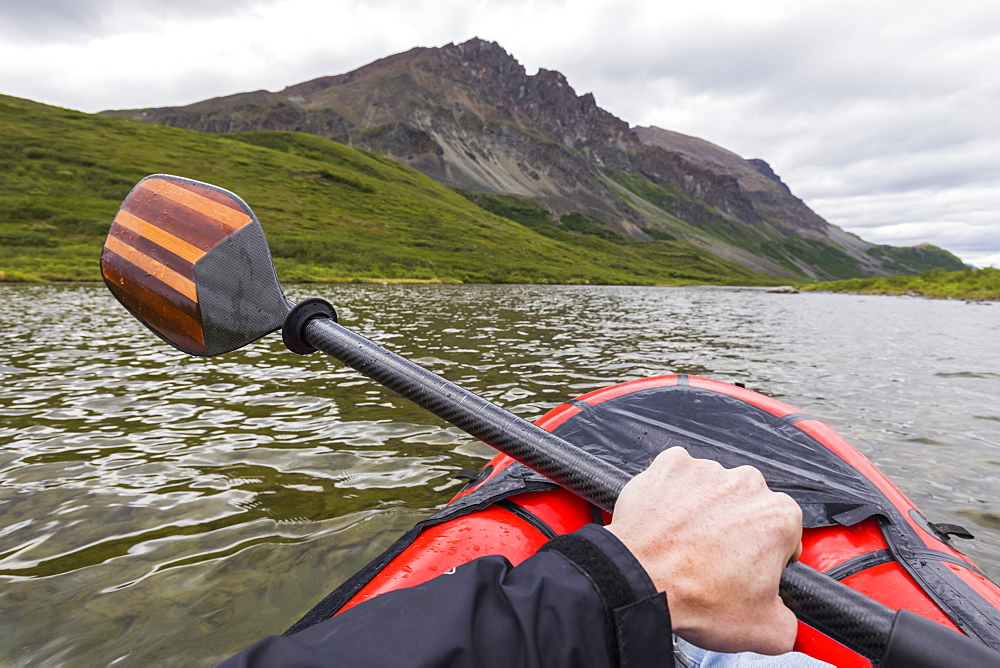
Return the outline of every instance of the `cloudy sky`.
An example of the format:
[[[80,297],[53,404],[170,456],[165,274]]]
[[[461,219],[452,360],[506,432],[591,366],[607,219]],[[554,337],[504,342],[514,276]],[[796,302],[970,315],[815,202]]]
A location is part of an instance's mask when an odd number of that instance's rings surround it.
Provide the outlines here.
[[[593,92],[599,105],[634,125],[655,125],[706,139],[744,156],[765,158],[797,194],[826,219],[873,242],[905,246],[926,241],[945,247],[975,266],[1000,266],[1000,3],[996,0],[511,0],[242,0],[0,0],[0,92],[85,111],[186,104],[210,97],[258,89],[275,90],[316,77],[349,71],[376,59],[417,46],[438,46],[476,36],[499,42],[532,73],[540,67],[562,71],[578,93]]]

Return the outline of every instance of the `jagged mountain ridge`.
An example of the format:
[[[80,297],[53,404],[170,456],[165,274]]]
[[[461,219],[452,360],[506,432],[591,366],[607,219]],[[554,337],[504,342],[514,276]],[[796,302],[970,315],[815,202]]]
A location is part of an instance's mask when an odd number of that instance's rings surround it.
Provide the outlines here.
[[[722,257],[770,274],[824,278],[885,274],[905,268],[906,253],[894,255],[895,266],[872,255],[876,247],[826,222],[795,197],[763,160],[748,161],[708,142],[657,128],[634,128],[598,106],[592,94],[577,95],[562,73],[544,69],[531,76],[520,63],[496,43],[475,39],[438,48],[418,48],[376,61],[350,73],[311,80],[277,92],[257,91],[208,100],[184,107],[106,112],[115,115],[208,132],[233,132],[262,129],[303,131],[394,158],[449,186],[477,192],[514,194],[534,199],[550,210],[557,221],[562,214],[578,213],[598,219],[612,231],[638,239],[673,238],[687,240]]]

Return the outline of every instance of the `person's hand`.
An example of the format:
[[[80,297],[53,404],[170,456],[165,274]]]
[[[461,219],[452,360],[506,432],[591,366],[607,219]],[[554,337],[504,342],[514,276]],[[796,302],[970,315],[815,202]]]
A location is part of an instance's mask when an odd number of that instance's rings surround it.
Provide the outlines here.
[[[695,459],[679,446],[660,453],[648,469],[629,482],[620,493],[609,530],[626,545],[644,567],[658,590],[666,593],[674,633],[704,649],[723,652],[753,651],[764,654],[778,654],[792,650],[797,630],[796,618],[777,596],[781,570],[801,553],[801,508],[787,495],[769,491],[760,472],[749,466],[726,470],[715,461]]]

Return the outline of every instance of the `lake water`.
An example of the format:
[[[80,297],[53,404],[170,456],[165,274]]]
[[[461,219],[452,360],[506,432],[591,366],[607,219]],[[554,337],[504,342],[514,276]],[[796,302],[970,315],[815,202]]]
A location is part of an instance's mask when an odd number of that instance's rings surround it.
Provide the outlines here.
[[[288,353],[274,335],[241,351],[211,359],[190,358],[166,346],[131,319],[102,286],[0,286],[0,664],[146,665],[214,663],[263,635],[281,632],[329,591],[460,488],[455,472],[483,465],[490,449],[329,359]],[[337,305],[342,323],[530,420],[571,397],[615,382],[666,373],[687,373],[742,383],[829,422],[888,474],[933,521],[963,524],[978,536],[960,545],[995,580],[1000,570],[1000,305],[829,294],[788,295],[724,288],[367,285],[291,287],[291,299],[321,296]]]

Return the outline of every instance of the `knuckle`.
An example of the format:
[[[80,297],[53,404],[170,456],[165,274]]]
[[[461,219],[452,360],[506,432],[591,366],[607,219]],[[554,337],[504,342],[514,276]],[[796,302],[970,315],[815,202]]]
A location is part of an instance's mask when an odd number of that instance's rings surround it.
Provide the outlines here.
[[[674,446],[661,451],[655,458],[654,462],[665,463],[682,461],[687,455],[686,450],[678,446]]]
[[[766,481],[762,473],[757,469],[748,465],[743,465],[730,470],[730,472],[733,476],[734,480],[752,490],[761,490],[767,487]]]
[[[790,496],[784,493],[776,493],[777,501],[781,506],[787,518],[797,524],[801,525],[803,515],[802,510],[798,503]]]
[[[717,476],[721,475],[724,476],[727,474],[727,470],[718,461],[707,459],[696,459],[694,461],[696,466],[702,471],[710,475]]]

